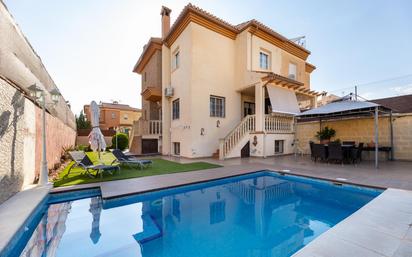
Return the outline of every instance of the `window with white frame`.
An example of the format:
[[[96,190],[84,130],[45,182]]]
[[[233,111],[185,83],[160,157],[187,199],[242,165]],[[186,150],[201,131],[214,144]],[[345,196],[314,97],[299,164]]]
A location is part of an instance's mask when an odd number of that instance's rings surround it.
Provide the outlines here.
[[[297,78],[297,65],[293,63],[289,63],[289,71],[288,78],[296,80]]]
[[[174,155],[180,155],[180,142],[173,142],[173,149]]]
[[[173,55],[172,66],[172,70],[178,69],[180,65],[180,51],[176,50],[178,51],[175,51]]]
[[[173,120],[181,118],[180,117],[180,101],[181,100],[177,99],[172,102],[172,118]]]
[[[275,154],[280,154],[284,153],[284,140],[275,140]]]
[[[220,117],[224,118],[225,116],[225,98],[223,97],[215,96],[211,95],[210,98],[210,116],[213,117]]]
[[[270,69],[269,68],[269,54],[261,51],[260,54],[260,68],[266,70]]]

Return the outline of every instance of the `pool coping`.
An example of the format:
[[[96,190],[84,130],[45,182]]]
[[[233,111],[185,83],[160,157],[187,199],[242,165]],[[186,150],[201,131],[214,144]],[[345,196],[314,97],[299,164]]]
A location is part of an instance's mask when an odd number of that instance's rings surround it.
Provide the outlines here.
[[[412,256],[412,191],[399,189],[388,188],[388,189],[348,217],[337,224],[319,236],[292,256],[293,257],[343,257],[352,256],[389,257]]]
[[[210,181],[265,171],[274,172],[280,174],[285,174],[313,179],[318,179],[336,184],[345,184],[371,188],[385,190],[381,195],[386,195],[386,192],[407,192],[409,198],[402,201],[410,201],[412,207],[412,191],[380,187],[381,186],[368,185],[335,179],[300,174],[289,170],[277,169],[269,165],[248,165],[225,167],[211,169],[154,176],[123,180],[112,181],[55,188],[51,188],[51,186],[41,188],[37,187],[32,189],[20,192],[0,206],[0,220],[8,220],[11,218],[14,222],[7,222],[9,227],[5,236],[3,232],[4,222],[0,223],[0,229],[2,232],[0,238],[0,254],[4,251],[30,217],[48,196],[50,194],[55,194],[74,191],[99,188],[101,191],[103,199],[110,199],[135,194],[140,194],[165,189]],[[331,256],[329,252],[325,255],[321,251],[327,252],[328,245],[321,247],[317,246],[324,240],[328,241],[333,240],[335,232],[327,233],[336,227],[340,228],[341,223],[345,222],[346,226],[353,226],[346,220],[351,220],[353,216],[380,197],[379,196],[356,212],[327,231],[296,253],[294,256],[298,257],[307,256]],[[10,212],[5,212],[6,206],[11,206],[11,210],[19,210],[23,203],[25,209],[16,217],[15,215],[11,216]],[[364,249],[354,243],[355,250]],[[411,241],[412,239],[412,228],[408,233]],[[38,190],[42,193],[32,194],[33,190]],[[116,193],[115,188],[124,189]],[[410,223],[412,224],[412,208],[411,211],[411,219]],[[386,255],[369,255],[372,256],[388,256]],[[368,253],[376,253],[367,249]],[[333,249],[336,247],[331,247],[329,243],[329,248]],[[348,245],[345,249],[351,249]],[[398,240],[404,240],[402,237]],[[345,240],[344,243],[348,244]]]
[[[22,227],[32,218],[35,218],[35,214],[47,199],[52,185],[48,185],[44,186],[39,186],[17,193],[5,202],[0,205],[0,252],[0,256],[7,252],[9,247],[12,247],[13,240],[17,240],[21,234],[27,230]]]
[[[331,182],[338,185],[343,184],[365,187],[383,190],[388,188],[369,184],[358,183],[350,181],[345,181],[318,176],[312,176],[288,170],[274,168],[273,166],[261,164],[254,164],[252,165],[239,165],[228,167],[222,167],[211,169],[160,175],[121,180],[101,182],[97,183],[76,185],[72,186],[53,188],[50,193],[56,193],[72,191],[83,189],[100,188],[103,199],[109,199],[136,194],[140,194],[165,189],[210,181],[242,175],[255,173],[262,171],[267,171],[304,177],[314,179],[318,179]],[[187,176],[189,172],[190,176]]]

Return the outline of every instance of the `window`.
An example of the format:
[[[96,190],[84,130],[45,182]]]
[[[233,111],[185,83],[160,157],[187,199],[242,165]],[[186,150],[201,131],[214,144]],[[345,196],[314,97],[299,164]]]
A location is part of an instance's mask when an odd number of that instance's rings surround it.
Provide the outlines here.
[[[297,79],[297,68],[296,64],[290,63],[289,64],[289,72],[288,77],[295,80]]]
[[[174,155],[180,155],[180,142],[173,142],[173,149]]]
[[[225,98],[223,97],[214,96],[210,96],[210,116],[213,117],[225,117]]]
[[[275,140],[275,154],[279,154],[284,153],[284,140]]]
[[[116,118],[116,114],[115,113],[111,113],[112,120],[113,119],[115,119]]]
[[[176,51],[173,56],[172,66],[172,70],[178,69],[180,65],[180,52],[178,51]]]
[[[127,120],[128,119],[128,115],[126,114],[124,114],[124,119]]]
[[[181,118],[180,117],[180,101],[181,100],[177,99],[172,102],[172,118],[173,120]]]
[[[260,68],[266,70],[270,69],[269,68],[269,55],[267,53],[261,52],[260,53]]]

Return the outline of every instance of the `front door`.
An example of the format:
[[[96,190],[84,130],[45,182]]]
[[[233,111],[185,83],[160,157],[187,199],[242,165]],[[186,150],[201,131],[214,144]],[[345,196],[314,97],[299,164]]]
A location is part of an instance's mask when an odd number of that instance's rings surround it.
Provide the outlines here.
[[[245,146],[241,149],[241,158],[251,157],[250,156],[250,141],[248,141]]]
[[[248,115],[252,115],[255,114],[255,103],[251,102],[244,102],[244,109],[243,116],[244,114],[243,118],[244,117]]]
[[[142,154],[149,154],[158,153],[158,140],[156,139],[142,139]]]

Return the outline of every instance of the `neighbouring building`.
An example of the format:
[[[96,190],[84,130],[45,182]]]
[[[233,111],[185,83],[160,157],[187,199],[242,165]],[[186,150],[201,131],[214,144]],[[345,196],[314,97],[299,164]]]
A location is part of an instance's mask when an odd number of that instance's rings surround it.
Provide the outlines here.
[[[116,130],[116,131],[128,134],[132,128],[134,122],[140,119],[141,115],[141,110],[130,106],[125,104],[119,104],[118,102],[108,103],[101,102],[99,105],[100,111],[100,116],[99,125],[102,130]],[[90,114],[90,105],[84,105],[84,111],[87,120],[91,121]]]
[[[45,68],[40,58],[34,50],[18,26],[2,1],[0,1],[0,132],[0,204],[27,185],[33,184],[39,176],[40,166],[42,155],[42,110],[29,94],[28,87],[34,84],[43,89],[45,93],[46,102],[52,103],[49,92],[57,88],[53,80]],[[76,125],[74,116],[64,98],[60,98],[59,102],[54,107],[47,105],[46,121],[47,161],[50,169],[59,163],[64,147],[74,146],[76,135]]]
[[[142,76],[143,118],[134,127],[132,147],[139,153],[148,153],[156,150],[165,155],[174,155],[192,158],[216,156],[220,159],[245,156],[267,156],[291,153],[294,137],[294,114],[298,113],[301,107],[307,108],[316,106],[318,94],[310,89],[310,76],[315,67],[307,61],[310,51],[286,38],[258,21],[252,20],[237,25],[233,25],[189,3],[177,18],[174,24],[170,26],[171,9],[163,6],[161,10],[162,38],[150,38],[133,70]]]

